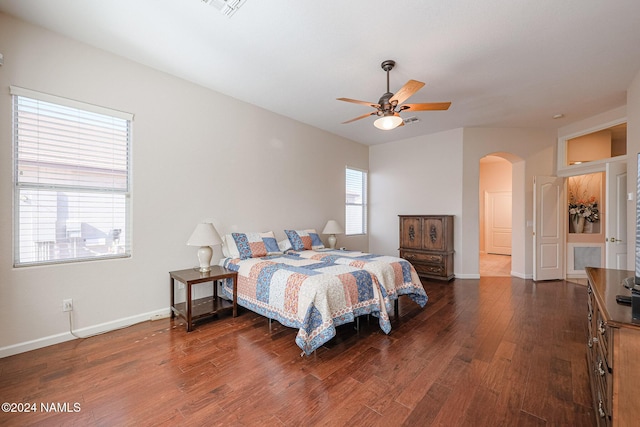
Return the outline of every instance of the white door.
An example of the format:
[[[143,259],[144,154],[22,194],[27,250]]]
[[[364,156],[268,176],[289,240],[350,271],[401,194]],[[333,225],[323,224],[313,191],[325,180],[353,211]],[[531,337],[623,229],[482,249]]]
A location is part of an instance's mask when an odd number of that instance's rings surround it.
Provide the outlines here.
[[[566,216],[564,198],[564,183],[563,178],[538,176],[534,178],[534,228],[533,232],[534,252],[533,280],[555,280],[564,278],[564,225]]]
[[[606,163],[606,195],[605,216],[606,220],[605,227],[605,240],[606,268],[627,270],[627,244],[626,240],[627,230],[627,220],[626,215],[627,203],[626,199],[627,195],[627,180],[626,163],[622,162]]]
[[[512,229],[512,193],[508,191],[500,192],[485,192],[485,224],[486,252],[494,254],[511,255]]]

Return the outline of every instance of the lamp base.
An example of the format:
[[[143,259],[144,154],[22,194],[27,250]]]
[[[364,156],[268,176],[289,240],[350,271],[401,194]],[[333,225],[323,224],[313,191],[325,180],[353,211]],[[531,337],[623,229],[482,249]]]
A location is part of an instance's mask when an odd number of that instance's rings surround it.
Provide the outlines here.
[[[199,272],[207,272],[211,271],[211,265],[210,265],[213,253],[211,247],[207,246],[203,246],[198,249],[197,255],[199,262]]]
[[[328,238],[328,242],[330,250],[331,249],[335,249],[336,244],[337,240],[335,234],[331,234]]]

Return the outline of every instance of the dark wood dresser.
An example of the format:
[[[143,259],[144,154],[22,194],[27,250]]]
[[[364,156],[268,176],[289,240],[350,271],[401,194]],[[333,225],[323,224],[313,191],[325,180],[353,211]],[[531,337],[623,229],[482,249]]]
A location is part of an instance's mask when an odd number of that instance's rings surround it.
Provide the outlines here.
[[[587,360],[592,394],[598,426],[630,426],[640,424],[640,401],[638,397],[640,390],[640,321],[632,321],[631,306],[616,304],[616,295],[631,295],[630,291],[623,286],[622,282],[625,278],[634,276],[634,271],[629,271],[587,267],[588,285],[588,321]]]
[[[450,215],[399,215],[400,235],[400,256],[412,263],[420,277],[441,280],[450,280],[454,278],[453,249],[453,232],[454,216]]]

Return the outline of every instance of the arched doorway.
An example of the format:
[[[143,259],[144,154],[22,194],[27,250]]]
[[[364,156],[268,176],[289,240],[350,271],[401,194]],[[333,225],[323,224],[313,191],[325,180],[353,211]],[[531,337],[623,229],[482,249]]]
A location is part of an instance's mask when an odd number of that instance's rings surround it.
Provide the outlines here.
[[[512,196],[513,182],[512,178],[513,172],[512,164],[498,153],[480,158],[479,173],[479,270],[480,276],[511,276],[512,236]]]

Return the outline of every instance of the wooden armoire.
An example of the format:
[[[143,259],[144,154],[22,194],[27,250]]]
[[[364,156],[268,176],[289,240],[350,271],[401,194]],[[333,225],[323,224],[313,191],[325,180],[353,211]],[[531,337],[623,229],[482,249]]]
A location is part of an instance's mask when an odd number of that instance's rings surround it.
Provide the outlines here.
[[[451,280],[454,276],[454,248],[453,233],[454,215],[399,215],[400,231],[400,256],[412,263],[420,277],[439,280]]]

